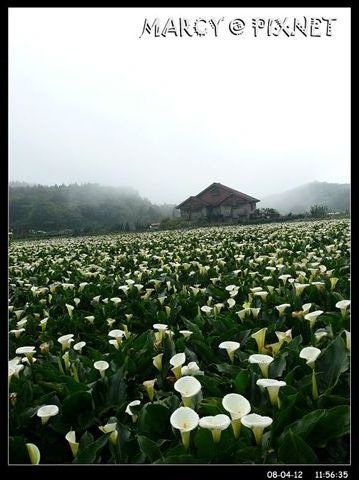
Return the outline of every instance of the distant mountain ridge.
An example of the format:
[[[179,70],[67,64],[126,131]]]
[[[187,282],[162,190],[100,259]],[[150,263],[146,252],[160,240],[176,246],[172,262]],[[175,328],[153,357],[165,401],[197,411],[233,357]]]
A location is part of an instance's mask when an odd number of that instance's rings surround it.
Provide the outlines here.
[[[309,210],[313,204],[325,204],[331,212],[342,212],[349,211],[350,205],[350,184],[346,183],[342,184],[315,181],[284,192],[264,197],[258,205],[258,208],[273,208],[277,210],[282,214],[295,213],[301,213]]]

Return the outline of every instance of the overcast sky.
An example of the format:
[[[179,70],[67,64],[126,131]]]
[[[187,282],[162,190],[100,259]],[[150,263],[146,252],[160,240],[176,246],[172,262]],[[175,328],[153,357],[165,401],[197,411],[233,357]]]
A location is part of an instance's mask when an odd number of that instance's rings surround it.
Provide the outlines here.
[[[177,203],[205,188],[209,184],[216,181],[258,198],[289,189],[313,180],[344,183],[350,181],[350,9],[308,9],[184,9],[27,9],[17,8],[9,10],[9,167],[11,180],[50,184],[94,182],[106,185],[131,186],[153,202]],[[251,17],[303,17],[336,17],[331,37],[306,38],[299,33],[289,39],[284,35],[268,37],[261,31],[254,38]],[[171,15],[177,21],[179,17],[193,20],[199,17],[224,19],[218,28],[218,37],[214,37],[213,29],[204,37],[140,37],[146,16],[152,22],[157,16],[162,26]],[[233,36],[228,29],[229,20],[242,18],[246,25],[243,35]]]

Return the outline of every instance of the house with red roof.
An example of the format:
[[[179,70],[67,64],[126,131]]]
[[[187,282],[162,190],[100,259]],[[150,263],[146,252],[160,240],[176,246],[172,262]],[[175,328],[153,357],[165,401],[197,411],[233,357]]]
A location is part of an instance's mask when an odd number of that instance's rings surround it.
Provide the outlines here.
[[[175,207],[181,212],[181,218],[192,220],[200,219],[201,218],[216,221],[237,221],[243,219],[247,219],[256,209],[256,205],[260,200],[221,184],[216,181],[195,196],[191,196]]]

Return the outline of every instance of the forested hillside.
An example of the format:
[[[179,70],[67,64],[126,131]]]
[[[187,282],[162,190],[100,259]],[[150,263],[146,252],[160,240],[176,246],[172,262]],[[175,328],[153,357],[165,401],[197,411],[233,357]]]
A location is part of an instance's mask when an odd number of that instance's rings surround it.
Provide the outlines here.
[[[95,184],[42,186],[43,185],[27,185],[20,182],[10,183],[9,194],[9,217],[10,229],[17,233],[26,233],[32,230],[50,232],[70,230],[76,233],[133,230],[138,230],[148,227],[150,223],[159,222],[163,217],[172,217],[173,205],[154,205],[148,200],[143,198],[132,188],[106,187]]]

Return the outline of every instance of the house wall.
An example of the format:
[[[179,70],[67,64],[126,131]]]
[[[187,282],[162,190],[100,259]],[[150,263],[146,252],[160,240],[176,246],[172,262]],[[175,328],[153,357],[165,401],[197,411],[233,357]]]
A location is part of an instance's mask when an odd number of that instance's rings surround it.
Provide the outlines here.
[[[185,209],[181,208],[180,210],[181,218],[189,220],[189,219],[194,220],[201,218],[215,218],[221,217],[226,219],[231,218],[238,219],[242,217],[247,217],[256,210],[256,203],[243,203],[237,206],[232,207],[227,205],[221,205],[212,209],[211,213],[206,207],[196,210]]]

